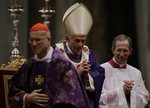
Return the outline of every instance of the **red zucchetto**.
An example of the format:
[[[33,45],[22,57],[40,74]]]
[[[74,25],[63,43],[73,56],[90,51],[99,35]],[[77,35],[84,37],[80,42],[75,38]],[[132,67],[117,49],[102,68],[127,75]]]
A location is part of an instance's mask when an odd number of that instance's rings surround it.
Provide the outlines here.
[[[33,25],[30,30],[31,31],[29,32],[42,30],[49,31],[48,25],[47,27],[46,25],[42,23],[38,23],[34,25]]]

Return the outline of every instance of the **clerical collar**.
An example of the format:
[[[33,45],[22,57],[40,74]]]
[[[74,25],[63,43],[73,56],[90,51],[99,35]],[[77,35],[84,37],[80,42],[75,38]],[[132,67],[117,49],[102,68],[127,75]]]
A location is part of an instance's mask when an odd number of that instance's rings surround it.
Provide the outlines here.
[[[69,47],[68,42],[64,43],[64,48],[66,53],[69,58],[70,59],[74,62],[78,63],[79,62],[81,61],[81,54],[74,54]]]
[[[117,63],[115,59],[114,58],[109,61],[110,65],[114,68],[125,69],[126,68],[126,64],[121,64]]]
[[[67,52],[67,53],[72,54],[73,54],[73,53],[68,44],[68,42],[66,42],[66,44],[67,50],[66,48]]]
[[[51,59],[52,55],[54,49],[50,46],[49,50],[46,56],[41,59],[38,58],[36,54],[34,57],[34,59],[37,61],[45,61],[49,63]]]

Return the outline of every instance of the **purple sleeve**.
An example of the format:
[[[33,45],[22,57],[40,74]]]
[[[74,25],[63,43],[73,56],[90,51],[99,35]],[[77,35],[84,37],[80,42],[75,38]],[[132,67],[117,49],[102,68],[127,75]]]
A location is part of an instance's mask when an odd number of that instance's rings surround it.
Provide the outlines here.
[[[25,62],[21,67],[12,78],[9,82],[9,89],[8,98],[9,104],[11,108],[21,108],[19,107],[23,106],[23,97],[27,91],[27,81],[28,81],[27,77],[27,73],[29,66],[30,68],[31,63],[29,62]]]
[[[95,93],[94,100],[95,108],[98,108],[99,101],[102,89],[103,84],[105,77],[105,72],[104,68],[99,65],[101,64],[99,64],[97,59],[96,58],[96,57],[92,51],[90,50],[89,60],[91,65],[91,68],[90,73],[94,81]]]
[[[69,61],[67,63],[66,61],[62,63],[65,65],[61,65],[63,66],[58,70],[62,70],[61,75],[58,76],[61,76],[60,82],[60,86],[58,86],[57,91],[55,97],[53,101],[53,105],[56,106],[63,104],[66,105],[64,104],[68,105],[67,104],[73,105],[76,108],[91,108],[89,102],[88,98],[87,98],[86,94],[82,93],[84,92],[84,88],[82,84],[81,85],[80,80],[77,73],[75,68],[74,67]]]

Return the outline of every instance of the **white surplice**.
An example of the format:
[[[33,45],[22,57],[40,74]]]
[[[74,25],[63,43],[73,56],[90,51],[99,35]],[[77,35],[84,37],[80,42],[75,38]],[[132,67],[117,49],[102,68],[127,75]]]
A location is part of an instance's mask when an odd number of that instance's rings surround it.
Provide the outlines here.
[[[101,65],[101,66],[105,68],[105,78],[103,86],[103,90],[101,96],[101,98],[99,102],[99,108],[144,108],[146,104],[147,105],[149,98],[149,94],[146,88],[145,87],[144,82],[142,78],[141,72],[137,69],[128,64],[126,65],[126,69],[113,68],[110,64],[111,63],[107,62]],[[134,85],[132,90],[130,94],[130,107],[128,106],[124,92],[123,87],[124,83],[123,80],[134,80]]]

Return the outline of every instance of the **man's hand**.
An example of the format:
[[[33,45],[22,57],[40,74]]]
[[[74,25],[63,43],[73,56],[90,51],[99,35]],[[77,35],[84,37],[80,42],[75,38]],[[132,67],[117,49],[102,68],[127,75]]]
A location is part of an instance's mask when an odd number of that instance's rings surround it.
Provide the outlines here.
[[[79,76],[83,75],[81,74],[87,75],[88,74],[90,70],[90,66],[91,66],[87,60],[83,61],[80,65],[77,66],[77,71]]]
[[[38,90],[35,90],[31,93],[27,95],[27,103],[32,103],[36,104],[40,106],[44,106],[47,102],[48,103],[49,98],[48,95],[42,93],[38,93],[42,90],[40,89],[36,89]]]
[[[133,81],[134,82],[133,80],[125,80],[123,81],[124,83],[123,87],[125,94],[129,94],[131,91],[134,85]]]

